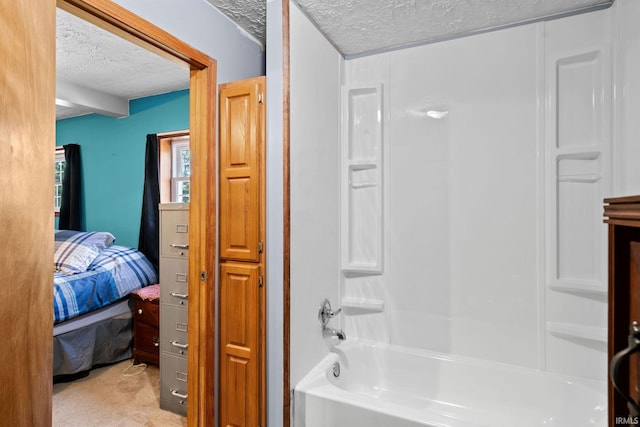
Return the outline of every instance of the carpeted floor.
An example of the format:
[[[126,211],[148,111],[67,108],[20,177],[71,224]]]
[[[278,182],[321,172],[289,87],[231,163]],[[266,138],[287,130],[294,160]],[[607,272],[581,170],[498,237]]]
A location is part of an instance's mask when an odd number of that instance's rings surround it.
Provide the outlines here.
[[[186,418],[161,409],[159,405],[159,371],[157,367],[140,365],[133,366],[130,359],[117,364],[92,370],[89,376],[72,382],[53,384],[53,427],[157,427],[186,427]]]

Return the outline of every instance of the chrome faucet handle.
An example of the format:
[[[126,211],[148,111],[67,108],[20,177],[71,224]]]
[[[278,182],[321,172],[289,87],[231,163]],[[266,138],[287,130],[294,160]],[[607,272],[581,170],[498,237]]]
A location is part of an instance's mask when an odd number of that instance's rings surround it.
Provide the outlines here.
[[[328,299],[324,299],[319,309],[318,314],[318,319],[322,325],[323,329],[326,328],[328,323],[330,319],[336,316],[343,310],[339,307],[336,311],[332,311],[331,304]]]

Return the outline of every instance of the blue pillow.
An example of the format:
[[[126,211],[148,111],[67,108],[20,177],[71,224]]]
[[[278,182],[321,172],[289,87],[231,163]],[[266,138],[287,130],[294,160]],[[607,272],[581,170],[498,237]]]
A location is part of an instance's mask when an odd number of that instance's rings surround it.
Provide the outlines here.
[[[72,274],[84,272],[101,251],[112,244],[115,240],[114,236],[110,233],[106,232],[84,232],[68,230],[60,230],[55,232],[54,263],[54,271],[59,273]]]

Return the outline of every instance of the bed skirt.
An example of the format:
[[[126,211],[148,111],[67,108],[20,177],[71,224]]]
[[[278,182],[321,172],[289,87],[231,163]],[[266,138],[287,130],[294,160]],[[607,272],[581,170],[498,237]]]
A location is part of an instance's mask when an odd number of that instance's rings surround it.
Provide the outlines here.
[[[94,366],[113,363],[130,358],[132,354],[133,322],[131,306],[128,300],[117,303],[121,305],[96,313],[91,313],[86,316],[68,322],[76,322],[70,325],[63,323],[54,327],[53,348],[53,369],[54,383],[58,380],[64,381],[64,376],[87,372]]]

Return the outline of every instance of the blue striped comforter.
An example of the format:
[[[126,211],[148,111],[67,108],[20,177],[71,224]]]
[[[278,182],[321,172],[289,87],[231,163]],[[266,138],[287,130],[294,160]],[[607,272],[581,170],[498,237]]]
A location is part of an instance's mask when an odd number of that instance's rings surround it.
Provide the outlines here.
[[[69,275],[58,273],[54,273],[54,324],[76,317],[108,305],[121,299],[133,291],[158,282],[157,274],[148,260],[142,253],[134,249],[117,245],[113,245],[101,251],[85,272]]]

